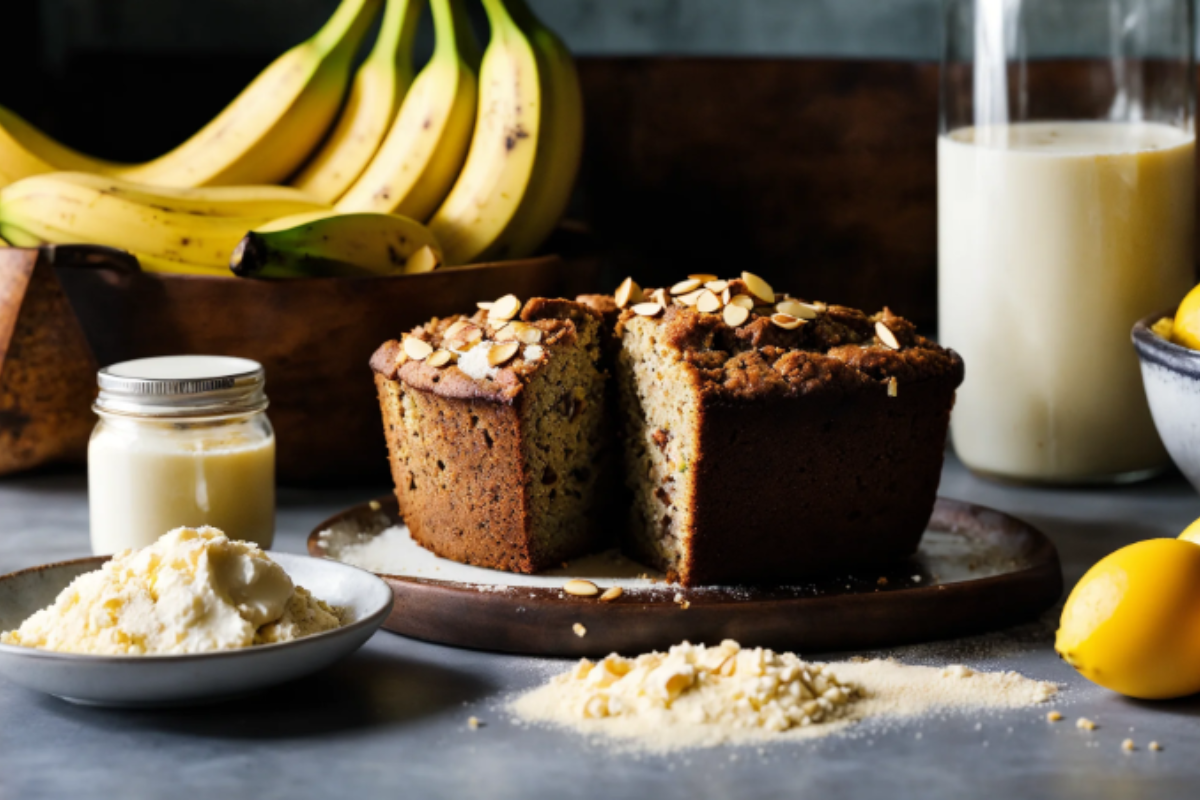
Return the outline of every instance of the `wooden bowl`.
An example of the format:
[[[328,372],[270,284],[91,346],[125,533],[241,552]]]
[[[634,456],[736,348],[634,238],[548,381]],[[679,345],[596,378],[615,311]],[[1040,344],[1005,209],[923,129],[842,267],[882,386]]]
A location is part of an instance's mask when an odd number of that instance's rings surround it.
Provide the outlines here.
[[[291,484],[340,484],[387,481],[387,464],[379,410],[367,361],[377,347],[430,318],[473,310],[477,301],[513,293],[523,299],[535,296],[569,296],[599,288],[599,260],[581,259],[566,262],[555,256],[442,270],[419,275],[379,278],[323,278],[270,281],[139,272],[120,266],[58,267],[57,274],[100,366],[135,358],[179,354],[208,354],[246,357],[264,364],[271,407],[268,413],[277,433],[279,480]]]

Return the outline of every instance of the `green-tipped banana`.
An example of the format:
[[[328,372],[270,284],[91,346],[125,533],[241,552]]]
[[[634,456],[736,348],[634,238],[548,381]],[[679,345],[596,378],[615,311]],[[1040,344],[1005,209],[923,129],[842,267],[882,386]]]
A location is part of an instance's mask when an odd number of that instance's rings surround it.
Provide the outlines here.
[[[382,24],[374,47],[355,75],[347,101],[332,132],[292,184],[325,202],[332,203],[342,196],[362,173],[378,150],[413,80],[412,48],[423,0],[388,0]]]
[[[442,250],[428,228],[409,218],[391,214],[315,212],[277,219],[255,228],[244,237],[234,250],[229,266],[238,276],[264,278],[326,277],[356,277],[403,274],[407,272],[427,271],[442,262]]]
[[[364,172],[336,204],[339,211],[394,213],[426,221],[446,196],[461,171],[471,140],[476,112],[479,49],[461,0],[431,0],[436,39],[433,55],[413,83],[383,143]]]

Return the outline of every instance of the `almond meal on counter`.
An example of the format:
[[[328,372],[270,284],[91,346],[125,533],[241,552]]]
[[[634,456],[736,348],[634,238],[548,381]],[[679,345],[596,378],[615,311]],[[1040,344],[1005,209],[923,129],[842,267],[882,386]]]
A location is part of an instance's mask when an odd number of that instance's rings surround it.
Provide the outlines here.
[[[980,672],[959,664],[943,668],[906,665],[891,659],[860,659],[822,664],[802,661],[797,655],[760,648],[748,649],[729,639],[714,647],[681,643],[665,653],[653,652],[629,659],[613,653],[597,663],[584,658],[572,670],[517,698],[509,707],[518,721],[559,725],[589,736],[601,736],[625,748],[657,752],[725,744],[761,744],[779,739],[816,738],[844,730],[852,723],[874,719],[916,717],[932,711],[1011,709],[1035,706],[1056,696],[1056,684],[1028,679],[1014,672]]]

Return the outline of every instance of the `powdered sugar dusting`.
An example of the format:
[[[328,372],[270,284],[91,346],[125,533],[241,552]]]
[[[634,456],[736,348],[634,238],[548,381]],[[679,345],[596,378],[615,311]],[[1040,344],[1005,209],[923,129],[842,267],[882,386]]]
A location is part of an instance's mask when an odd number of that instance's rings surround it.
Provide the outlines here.
[[[490,365],[488,361],[488,354],[495,343],[484,339],[466,352],[460,355],[457,365],[460,370],[474,380],[481,380],[485,378],[495,378],[498,372],[498,368]]]

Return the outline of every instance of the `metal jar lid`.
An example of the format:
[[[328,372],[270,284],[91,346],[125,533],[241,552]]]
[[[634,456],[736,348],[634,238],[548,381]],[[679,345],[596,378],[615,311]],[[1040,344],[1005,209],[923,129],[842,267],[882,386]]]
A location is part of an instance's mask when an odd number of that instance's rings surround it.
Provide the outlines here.
[[[99,394],[94,407],[97,412],[136,416],[169,417],[211,417],[260,411],[267,407],[268,401],[264,392],[265,376],[261,364],[248,359],[218,356],[171,356],[126,361],[101,369],[98,374]]]

